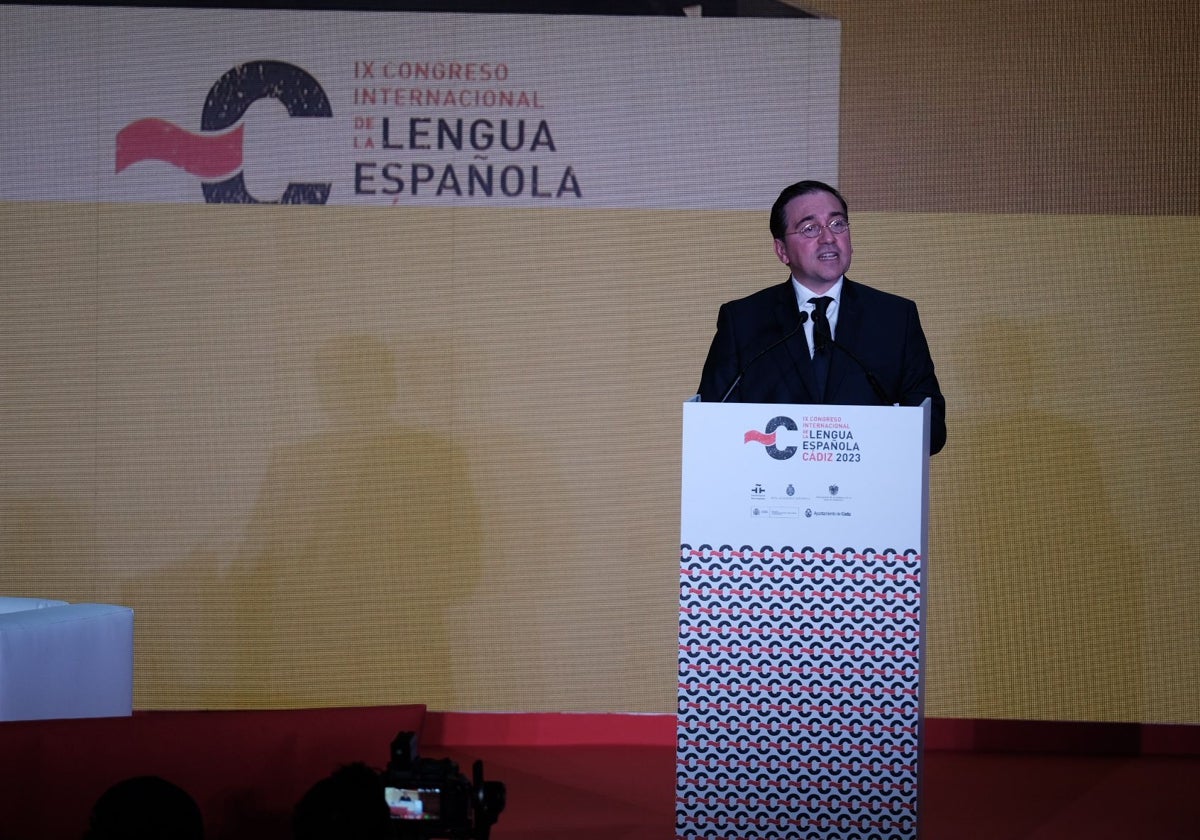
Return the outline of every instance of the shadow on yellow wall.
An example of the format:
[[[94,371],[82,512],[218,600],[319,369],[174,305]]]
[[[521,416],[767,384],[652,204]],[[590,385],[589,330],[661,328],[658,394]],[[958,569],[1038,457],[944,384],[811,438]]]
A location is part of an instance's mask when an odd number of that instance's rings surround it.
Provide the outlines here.
[[[970,367],[982,377],[976,384],[985,399],[979,411],[955,423],[954,454],[958,477],[944,515],[961,538],[952,556],[938,558],[944,588],[937,601],[947,610],[947,657],[961,661],[954,671],[971,685],[951,687],[979,717],[1055,718],[1070,708],[1082,719],[1112,721],[1139,720],[1143,710],[1141,662],[1144,613],[1142,571],[1147,560],[1121,533],[1105,489],[1105,453],[1098,450],[1088,427],[1053,411],[1056,399],[1043,357],[1029,349],[1049,346],[1046,324],[1004,321],[983,324],[971,343],[976,356]]]

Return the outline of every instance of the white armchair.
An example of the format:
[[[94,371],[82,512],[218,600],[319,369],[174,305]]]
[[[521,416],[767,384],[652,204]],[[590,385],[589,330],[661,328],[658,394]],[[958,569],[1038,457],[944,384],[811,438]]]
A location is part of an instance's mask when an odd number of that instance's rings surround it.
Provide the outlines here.
[[[78,604],[35,598],[0,598],[0,721],[92,717],[128,716],[132,714],[133,665],[133,609],[108,604]]]

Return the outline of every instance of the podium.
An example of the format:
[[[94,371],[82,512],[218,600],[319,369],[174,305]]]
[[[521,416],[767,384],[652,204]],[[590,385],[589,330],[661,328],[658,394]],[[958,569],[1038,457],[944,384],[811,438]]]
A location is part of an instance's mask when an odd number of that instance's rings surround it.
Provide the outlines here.
[[[928,521],[929,401],[917,408],[899,407],[685,403],[683,408],[676,812],[676,838],[910,839],[918,837],[922,735],[922,630]]]

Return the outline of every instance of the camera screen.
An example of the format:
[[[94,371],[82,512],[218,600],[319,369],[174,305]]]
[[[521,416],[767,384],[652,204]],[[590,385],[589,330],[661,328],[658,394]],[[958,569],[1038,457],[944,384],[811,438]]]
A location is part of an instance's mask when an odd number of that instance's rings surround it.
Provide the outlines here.
[[[384,791],[391,818],[402,820],[437,820],[440,816],[440,790],[436,788],[404,788],[387,786]]]

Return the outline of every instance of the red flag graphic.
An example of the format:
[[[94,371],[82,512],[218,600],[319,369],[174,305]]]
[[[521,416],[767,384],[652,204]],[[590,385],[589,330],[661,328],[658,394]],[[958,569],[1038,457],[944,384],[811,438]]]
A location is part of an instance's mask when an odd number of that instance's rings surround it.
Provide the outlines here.
[[[156,118],[145,118],[129,124],[116,135],[116,172],[119,173],[132,164],[145,160],[161,160],[200,178],[212,178],[232,174],[243,165],[243,126],[239,125],[231,131],[224,134],[201,134],[182,129],[164,120]]]
[[[776,433],[766,434],[757,430],[748,430],[744,436],[744,443],[748,443],[752,441],[766,445],[774,445],[776,440]]]

